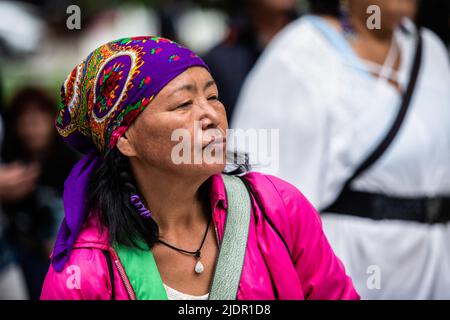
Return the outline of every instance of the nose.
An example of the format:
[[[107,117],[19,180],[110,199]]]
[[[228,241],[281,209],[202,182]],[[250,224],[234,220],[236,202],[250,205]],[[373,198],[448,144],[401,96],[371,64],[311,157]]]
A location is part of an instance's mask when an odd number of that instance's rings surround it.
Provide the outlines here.
[[[209,129],[212,129],[217,127],[217,123],[215,123],[212,119],[208,117],[205,117],[200,120],[201,124],[201,128],[204,132],[205,131]]]
[[[203,131],[214,128],[217,128],[219,124],[219,117],[218,113],[212,105],[207,101],[200,105],[200,118],[199,120],[201,124],[201,128]]]

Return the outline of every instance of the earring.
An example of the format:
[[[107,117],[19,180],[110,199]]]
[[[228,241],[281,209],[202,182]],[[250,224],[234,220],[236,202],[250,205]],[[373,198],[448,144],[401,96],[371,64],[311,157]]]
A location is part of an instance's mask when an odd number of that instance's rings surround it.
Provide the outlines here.
[[[130,201],[135,207],[138,211],[141,217],[145,218],[146,219],[150,218],[152,214],[151,211],[148,210],[142,202],[140,198],[137,194],[133,194],[130,198]]]

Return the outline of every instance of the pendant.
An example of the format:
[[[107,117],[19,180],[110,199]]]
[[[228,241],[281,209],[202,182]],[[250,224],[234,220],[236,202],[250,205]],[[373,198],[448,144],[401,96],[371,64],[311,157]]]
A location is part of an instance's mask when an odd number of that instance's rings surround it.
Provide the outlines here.
[[[201,260],[198,260],[195,266],[195,271],[197,274],[201,274],[204,270],[204,266],[203,265],[200,261]]]

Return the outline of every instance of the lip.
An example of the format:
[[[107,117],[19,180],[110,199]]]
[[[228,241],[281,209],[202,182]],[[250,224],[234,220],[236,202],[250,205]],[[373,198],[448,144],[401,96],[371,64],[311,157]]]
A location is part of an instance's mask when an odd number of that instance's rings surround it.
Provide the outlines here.
[[[225,144],[226,140],[226,138],[222,137],[215,138],[213,137],[210,141],[203,145],[202,149],[203,149],[210,145],[221,144]]]

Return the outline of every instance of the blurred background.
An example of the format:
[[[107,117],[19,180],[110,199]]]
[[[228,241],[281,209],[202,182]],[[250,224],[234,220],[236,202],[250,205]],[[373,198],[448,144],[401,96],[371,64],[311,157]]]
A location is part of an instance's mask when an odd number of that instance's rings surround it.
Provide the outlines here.
[[[158,35],[172,39],[186,45],[203,57],[209,65],[218,84],[221,96],[230,120],[243,82],[265,48],[277,33],[291,22],[310,11],[309,1],[293,0],[159,0],[107,1],[31,0],[27,1],[0,1],[0,96],[2,163],[0,170],[0,200],[1,204],[0,237],[0,299],[16,298],[37,300],[48,267],[53,239],[63,215],[62,194],[64,180],[79,157],[74,151],[65,148],[56,134],[53,123],[58,104],[59,89],[66,76],[89,52],[107,41],[132,35]],[[449,0],[420,0],[414,19],[417,23],[434,31],[448,49],[450,38]],[[77,5],[80,11],[80,29],[69,30],[67,26],[72,15],[77,12],[71,5]]]

